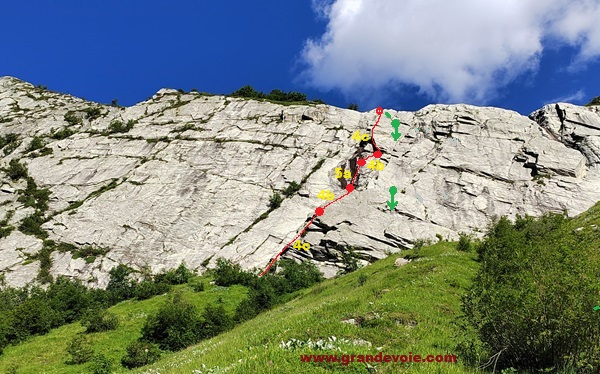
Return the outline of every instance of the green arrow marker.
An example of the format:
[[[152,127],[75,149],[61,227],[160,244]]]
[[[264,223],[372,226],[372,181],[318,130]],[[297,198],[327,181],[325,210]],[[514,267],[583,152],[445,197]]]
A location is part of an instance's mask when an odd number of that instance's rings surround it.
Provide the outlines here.
[[[396,186],[391,186],[389,189],[389,191],[391,196],[390,200],[392,200],[386,202],[390,210],[395,210],[393,209],[397,206],[398,202],[394,200],[394,197],[397,192],[397,190]]]
[[[600,310],[600,306],[596,306],[595,308],[594,306],[594,311],[596,311]]]
[[[391,124],[394,128],[395,131],[391,133],[392,137],[393,137],[394,141],[396,141],[400,138],[402,134],[397,130],[399,130],[400,122],[398,119],[393,119],[391,123]]]
[[[389,112],[385,112],[385,116],[388,118],[391,118],[391,116]]]

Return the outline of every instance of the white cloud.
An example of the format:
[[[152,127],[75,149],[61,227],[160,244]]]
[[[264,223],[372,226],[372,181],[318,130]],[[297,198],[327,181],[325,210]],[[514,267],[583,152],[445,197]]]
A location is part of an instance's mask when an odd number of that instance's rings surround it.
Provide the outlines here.
[[[418,86],[420,91],[435,99],[452,102],[465,101],[482,103],[493,97],[497,90],[526,72],[536,72],[545,44],[559,42],[578,47],[580,51],[574,63],[583,64],[600,55],[600,1],[596,0],[416,0],[313,0],[313,6],[320,15],[328,19],[327,31],[318,40],[307,40],[301,56],[307,67],[302,76],[309,84],[324,89],[338,88],[349,94],[380,90],[388,84],[405,84]]]
[[[564,102],[569,103],[580,103],[583,99],[587,98],[584,90],[579,90],[578,92],[572,93],[568,95],[554,98],[549,100],[544,103],[544,105],[554,103]]]

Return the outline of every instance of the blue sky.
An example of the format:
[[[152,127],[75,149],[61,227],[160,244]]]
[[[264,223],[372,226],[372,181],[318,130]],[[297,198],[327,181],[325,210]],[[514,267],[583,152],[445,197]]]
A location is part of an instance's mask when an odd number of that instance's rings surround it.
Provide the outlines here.
[[[423,1],[416,0],[210,1],[37,1],[4,3],[0,30],[4,38],[0,54],[0,76],[8,75],[97,102],[108,103],[117,98],[120,105],[131,105],[146,99],[162,87],[190,89],[215,93],[229,93],[247,84],[266,92],[275,89],[300,91],[333,105],[346,107],[352,102],[358,103],[361,110],[369,110],[377,106],[401,110],[416,110],[430,103],[466,103],[504,107],[526,114],[549,102],[561,99],[582,105],[600,94],[600,1],[596,0],[487,0]]]

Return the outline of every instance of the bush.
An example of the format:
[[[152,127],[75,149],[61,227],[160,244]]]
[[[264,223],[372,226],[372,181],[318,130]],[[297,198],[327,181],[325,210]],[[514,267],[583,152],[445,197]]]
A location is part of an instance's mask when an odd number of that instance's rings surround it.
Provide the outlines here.
[[[13,152],[21,143],[17,134],[11,133],[10,133],[3,136],[0,136],[0,149],[4,148],[3,149],[3,154],[7,155]]]
[[[48,234],[40,227],[45,221],[43,217],[41,212],[39,211],[23,219],[21,223],[18,228],[21,232],[27,235],[33,235],[39,238],[43,238],[44,239],[48,237]]]
[[[252,86],[247,85],[235,91],[230,95],[233,96],[237,97],[254,98],[263,98],[265,95],[261,92],[255,90]]]
[[[201,338],[210,338],[230,329],[233,327],[233,318],[227,313],[222,305],[212,306],[214,305],[207,305],[202,315],[203,319],[201,331]]]
[[[71,360],[66,363],[71,364],[82,364],[87,362],[91,360],[94,354],[90,341],[88,337],[84,335],[78,335],[71,340],[68,344],[67,351],[71,356]]]
[[[198,314],[194,305],[182,300],[180,294],[176,294],[161,307],[156,315],[148,317],[142,329],[142,340],[158,344],[160,348],[164,350],[177,351],[193,344],[200,340],[200,329],[202,324],[202,320]]]
[[[475,339],[462,345],[471,350],[466,357],[489,356],[501,351],[497,363],[498,369],[509,368],[537,371],[578,368],[584,372],[598,372],[600,368],[600,324],[591,309],[600,293],[600,259],[596,234],[574,232],[567,217],[556,214],[549,214],[538,219],[517,217],[514,224],[504,217],[492,226],[477,250],[481,267],[468,293],[463,299],[463,308],[466,320],[484,344],[478,348]]]
[[[72,280],[60,275],[54,283],[50,284],[45,295],[49,298],[49,304],[52,309],[60,313],[62,319],[61,324],[66,323],[70,323],[80,318],[84,312],[90,305],[91,299],[86,287],[78,280]]]
[[[459,234],[459,240],[457,246],[457,250],[465,252],[470,252],[472,249],[472,241],[471,236],[463,232],[462,232],[460,233]]]
[[[360,274],[358,278],[358,285],[361,286],[365,284],[367,280],[367,276],[363,274]]]
[[[600,96],[596,96],[598,97],[593,98],[590,102],[585,105],[586,106],[591,106],[600,105]]]
[[[78,116],[72,111],[68,111],[64,116],[64,120],[70,125],[72,126],[82,124],[82,119]]]
[[[43,139],[40,137],[36,136],[34,137],[33,137],[27,149],[28,152],[31,152],[44,147],[45,145]]]
[[[234,319],[235,323],[240,323],[253,318],[259,313],[256,306],[254,301],[249,298],[245,298],[238,305],[235,312]]]
[[[152,281],[143,281],[138,284],[135,288],[134,297],[139,300],[143,300],[148,299],[154,296],[159,295],[166,293],[171,289],[170,285],[162,282],[157,283]]]
[[[93,359],[90,368],[92,374],[108,374],[112,373],[113,369],[113,364],[112,360],[101,354],[96,354]]]
[[[132,298],[135,290],[135,282],[131,281],[129,277],[133,270],[127,266],[120,263],[118,266],[114,267],[109,271],[110,279],[106,289],[109,292],[111,303],[114,304],[118,302]]]
[[[352,104],[349,104],[348,109],[352,110],[359,111],[358,104],[354,103],[350,103]]]
[[[32,207],[39,211],[43,212],[47,210],[48,206],[49,197],[51,193],[49,189],[38,189],[37,185],[32,177],[27,177],[27,186],[25,190],[19,190],[18,192],[20,195],[18,201],[23,203],[25,207]]]
[[[23,164],[21,164],[18,159],[13,159],[9,162],[9,166],[6,171],[7,175],[14,181],[18,180],[22,178],[26,178],[28,176],[28,172],[27,167]]]
[[[276,192],[276,193],[273,194],[269,200],[269,202],[268,206],[271,211],[278,208],[281,204],[283,200],[283,199],[280,194]]]
[[[205,291],[205,283],[203,282],[197,282],[199,283],[194,283],[190,284],[190,286],[193,290],[195,292],[201,292]]]
[[[43,335],[50,331],[51,329],[60,325],[62,319],[59,313],[51,308],[47,299],[40,297],[31,297],[16,307],[13,311],[14,320],[13,325],[14,332],[16,336],[16,340],[23,340],[27,338],[31,335]]]
[[[252,285],[252,288],[248,291],[248,296],[253,305],[255,310],[259,312],[263,310],[267,310],[274,306],[278,301],[278,295],[271,280],[278,276],[264,276],[260,278],[256,278]]]
[[[161,357],[161,352],[158,346],[154,344],[148,342],[138,341],[133,341],[127,348],[127,355],[122,358],[121,362],[124,367],[131,369],[142,366],[150,364],[157,361]]]
[[[345,266],[344,270],[342,271],[345,273],[349,273],[354,271],[358,269],[359,268],[358,257],[353,248],[352,247],[348,247],[345,251],[342,252],[342,261]]]
[[[286,292],[292,292],[309,287],[316,283],[320,282],[324,279],[322,274],[313,263],[308,261],[299,263],[292,260],[285,260],[280,263],[283,268],[280,274],[285,280],[284,282],[287,286]]]
[[[218,258],[216,264],[216,268],[212,272],[214,276],[214,280],[216,285],[223,286],[230,286],[235,284],[248,285],[250,281],[253,276],[243,271],[238,264],[234,264],[229,260]]]
[[[118,327],[119,321],[118,316],[103,309],[98,308],[94,308],[87,311],[83,316],[81,320],[81,324],[86,328],[86,333],[104,332],[114,330]]]
[[[90,120],[91,121],[100,117],[101,115],[101,110],[99,107],[95,107],[93,108],[87,108],[83,110],[86,114],[86,118]]]
[[[137,121],[132,120],[126,121],[128,122],[124,124],[122,121],[115,120],[110,123],[108,130],[108,134],[121,133],[126,133],[130,131],[134,126],[137,122]]]
[[[190,278],[194,276],[194,273],[186,267],[185,263],[181,263],[177,269],[172,269],[166,272],[156,275],[155,280],[157,282],[161,282],[173,285],[186,284]]]
[[[289,197],[293,195],[300,190],[301,186],[301,185],[294,181],[291,181],[284,191],[283,192],[284,196]]]
[[[52,139],[59,140],[65,139],[71,136],[76,133],[75,131],[69,128],[65,128],[57,131],[54,131],[50,136]]]

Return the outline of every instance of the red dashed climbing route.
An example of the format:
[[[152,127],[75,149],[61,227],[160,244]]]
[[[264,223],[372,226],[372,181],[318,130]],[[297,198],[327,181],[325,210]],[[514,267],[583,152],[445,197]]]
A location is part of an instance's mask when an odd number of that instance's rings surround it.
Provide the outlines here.
[[[376,114],[378,115],[377,119],[371,130],[371,139],[373,147],[375,151],[370,155],[362,159],[358,159],[356,171],[350,183],[346,187],[346,193],[340,196],[334,200],[322,206],[317,207],[313,215],[300,233],[295,236],[293,240],[288,243],[271,261],[266,268],[260,275],[261,276],[267,273],[272,266],[278,259],[296,240],[302,236],[313,222],[317,216],[322,216],[324,213],[326,208],[348,195],[354,191],[354,183],[359,173],[361,167],[365,166],[367,161],[372,157],[379,159],[382,157],[382,153],[380,149],[376,144],[374,137],[374,131],[380,120],[384,110],[379,106],[376,110]]]

